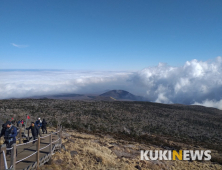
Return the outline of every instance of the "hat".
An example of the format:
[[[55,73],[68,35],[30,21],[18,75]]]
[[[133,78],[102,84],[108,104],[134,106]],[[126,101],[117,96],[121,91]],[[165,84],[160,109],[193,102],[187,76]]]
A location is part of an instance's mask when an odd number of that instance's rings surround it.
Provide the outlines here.
[[[4,124],[9,125],[11,125],[11,123],[12,122],[8,121]]]
[[[38,118],[39,120],[41,119],[39,118]]]

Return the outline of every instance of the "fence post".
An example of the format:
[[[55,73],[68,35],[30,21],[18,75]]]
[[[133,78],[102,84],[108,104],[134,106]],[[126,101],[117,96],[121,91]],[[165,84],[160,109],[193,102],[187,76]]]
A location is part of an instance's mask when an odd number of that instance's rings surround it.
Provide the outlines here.
[[[36,157],[37,167],[35,168],[39,168],[39,163],[40,153],[39,148],[40,150],[40,136],[38,136],[38,138],[36,146],[36,152],[37,150]]]
[[[11,151],[11,166],[13,166],[13,169],[16,169],[16,143],[15,143],[11,146],[13,147]]]
[[[22,129],[23,128],[19,127],[19,144],[23,143],[22,142],[22,131],[21,133]]]
[[[6,155],[6,144],[2,144],[4,145],[1,145],[0,150],[0,170],[5,170],[6,169],[4,163],[3,152],[3,150]]]
[[[62,142],[62,126],[60,126],[59,137],[60,138],[59,143],[61,146]]]
[[[27,133],[28,137],[27,138],[29,142],[30,139],[29,130],[27,130],[28,135]]]
[[[59,126],[57,122],[56,132],[58,132],[59,128]]]
[[[52,154],[52,132],[49,137],[49,144],[50,142],[49,149],[49,153]]]

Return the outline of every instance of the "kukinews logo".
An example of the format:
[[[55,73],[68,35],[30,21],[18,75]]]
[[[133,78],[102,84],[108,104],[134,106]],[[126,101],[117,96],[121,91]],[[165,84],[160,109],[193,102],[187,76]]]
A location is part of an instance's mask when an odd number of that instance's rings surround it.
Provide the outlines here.
[[[179,150],[179,152],[178,152],[175,150],[145,150],[147,151],[141,150],[141,160],[176,160],[176,158],[179,160],[194,160],[192,161],[199,160],[210,160],[211,158],[211,151],[209,150]]]

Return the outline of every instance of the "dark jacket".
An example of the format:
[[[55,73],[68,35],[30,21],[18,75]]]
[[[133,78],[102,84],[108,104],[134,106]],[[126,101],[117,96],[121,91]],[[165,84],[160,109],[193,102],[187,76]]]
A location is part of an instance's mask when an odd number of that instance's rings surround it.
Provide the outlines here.
[[[4,136],[5,140],[5,141],[9,141],[10,142],[11,141],[16,142],[17,130],[17,128],[16,127],[12,125],[10,128],[6,128]]]
[[[45,119],[43,119],[42,124],[42,128],[45,128],[47,125],[47,121],[46,123]]]
[[[2,129],[0,134],[0,138],[1,137],[5,135],[6,125],[7,124],[2,124]]]
[[[17,127],[19,127],[19,124],[22,122],[20,121],[17,122]]]
[[[32,126],[29,127],[25,129],[27,130],[30,130],[31,128],[32,136],[38,136],[38,130],[36,126],[36,125]]]
[[[43,124],[39,121],[41,120],[37,120],[35,123],[35,126],[39,129],[42,125]]]

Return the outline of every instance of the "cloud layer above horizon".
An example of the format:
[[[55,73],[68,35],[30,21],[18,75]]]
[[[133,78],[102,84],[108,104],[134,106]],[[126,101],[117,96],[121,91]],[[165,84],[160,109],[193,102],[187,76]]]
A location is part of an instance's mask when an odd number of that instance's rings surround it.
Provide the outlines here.
[[[137,72],[94,72],[72,71],[51,71],[47,70],[35,71],[0,71],[0,97],[1,99],[25,97],[56,94],[67,93],[75,93],[84,94],[95,93],[99,94],[109,90],[117,89],[126,90],[136,95],[144,96],[150,101],[164,103],[171,103],[192,104],[203,105],[209,107],[214,107],[222,109],[222,57],[218,57],[212,61],[199,61],[195,60],[188,61],[182,66],[178,67],[174,67],[161,63],[154,67],[149,67]]]

